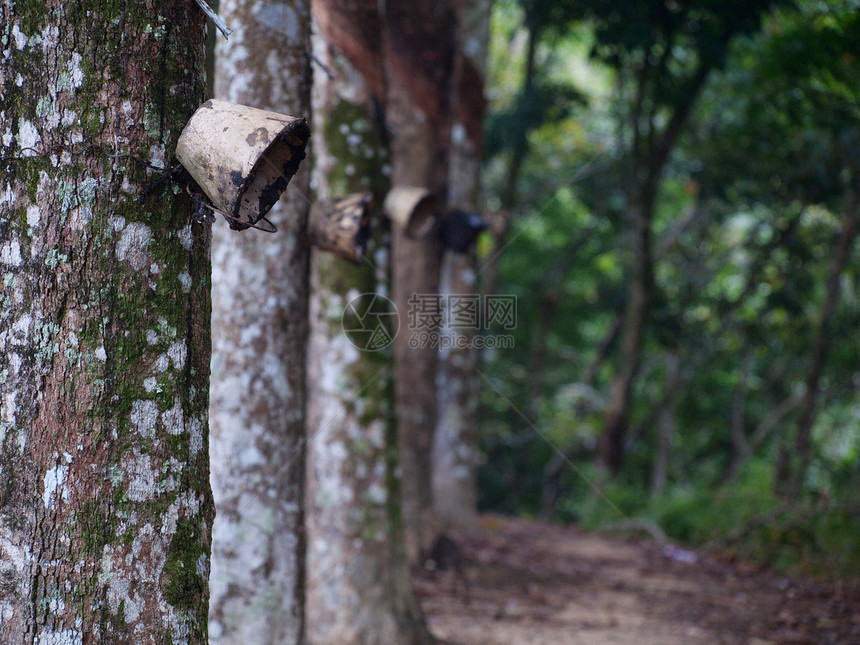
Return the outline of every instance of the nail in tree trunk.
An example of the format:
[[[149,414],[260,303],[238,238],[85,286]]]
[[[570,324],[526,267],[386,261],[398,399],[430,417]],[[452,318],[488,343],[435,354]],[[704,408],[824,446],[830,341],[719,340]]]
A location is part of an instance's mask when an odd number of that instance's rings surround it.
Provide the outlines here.
[[[233,231],[219,217],[213,238],[213,347],[212,370],[212,482],[218,514],[214,526],[210,622],[212,644],[298,643],[303,635],[304,546],[303,527],[305,396],[305,346],[307,335],[308,262],[307,219],[308,166],[305,160],[284,194],[267,216],[279,229],[274,235],[255,230]],[[297,116],[307,116],[310,109],[309,8],[305,2],[290,2],[268,5],[222,0],[220,14],[234,31],[229,40],[220,39],[216,51],[215,96],[220,99]]]
[[[208,474],[209,276],[209,227],[191,222],[191,204],[182,187],[160,179],[160,169],[174,162],[174,148],[184,124],[203,99],[204,15],[191,2],[66,3],[20,0],[0,7],[0,133],[0,252],[3,286],[0,290],[0,427],[0,579],[0,642],[5,644],[60,643],[206,643],[209,549],[213,509]]]
[[[368,643],[415,645],[431,642],[410,583],[400,527],[400,494],[395,475],[397,449],[392,420],[392,351],[386,319],[390,309],[382,297],[373,304],[375,294],[385,295],[387,284],[387,250],[378,230],[370,241],[367,259],[358,266],[319,248],[313,252],[308,401],[308,474],[307,523],[308,539],[307,636],[309,645],[357,645]],[[371,190],[378,210],[389,184],[382,169],[389,159],[384,139],[372,117],[371,93],[347,60],[335,54],[334,46],[322,36],[313,43],[316,56],[334,76],[316,75],[314,95],[314,182],[323,205],[351,191]],[[356,307],[363,319],[343,313],[350,306]],[[348,336],[344,332],[344,324],[351,329],[367,329]]]
[[[432,455],[432,476],[434,507],[440,519],[447,525],[470,527],[475,524],[477,503],[476,472],[478,463],[477,428],[478,385],[475,372],[478,356],[473,339],[480,326],[451,326],[451,315],[446,316],[441,332],[451,339],[450,347],[439,347],[437,383],[438,408]],[[469,2],[459,0],[452,3],[457,15],[457,52],[453,73],[453,99],[448,196],[448,207],[474,212],[483,210],[480,198],[480,171],[482,123],[484,114],[483,83],[485,72],[491,1]],[[450,314],[458,296],[475,297],[476,258],[473,248],[462,254],[446,248],[443,254],[439,285],[446,313]]]

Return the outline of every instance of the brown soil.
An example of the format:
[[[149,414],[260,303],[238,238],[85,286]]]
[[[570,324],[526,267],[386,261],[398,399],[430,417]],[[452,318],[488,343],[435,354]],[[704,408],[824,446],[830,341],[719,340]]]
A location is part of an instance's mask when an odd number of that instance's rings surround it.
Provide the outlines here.
[[[697,553],[694,564],[673,560],[656,542],[644,539],[621,539],[534,521],[484,516],[476,532],[451,534],[455,553],[441,556],[437,570],[420,572],[414,581],[432,633],[442,642],[459,645],[697,645],[702,644],[783,645],[860,645],[860,587],[838,582],[824,582],[781,575],[761,567],[710,554]]]

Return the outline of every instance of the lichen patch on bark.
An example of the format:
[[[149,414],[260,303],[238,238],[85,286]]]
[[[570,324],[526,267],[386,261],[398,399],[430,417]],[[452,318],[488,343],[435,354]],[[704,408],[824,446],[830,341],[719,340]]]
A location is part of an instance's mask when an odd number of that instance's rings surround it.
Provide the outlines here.
[[[201,93],[203,19],[183,3],[142,1],[119,9],[105,0],[79,5],[22,0],[0,6],[0,36],[6,48],[0,58],[0,93],[4,97],[0,191],[0,351],[10,358],[0,371],[0,468],[6,483],[0,495],[0,547],[4,581],[0,588],[0,643],[96,643],[109,636],[129,643],[205,643],[206,590],[202,584],[184,589],[182,606],[172,605],[164,573],[172,561],[193,553],[195,565],[207,548],[211,517],[204,435],[208,366],[208,298],[207,231],[188,228],[186,249],[180,241],[191,207],[185,195],[163,188],[143,204],[137,199],[156,178],[139,159],[168,160],[181,128]],[[171,521],[194,524],[193,539],[170,550]],[[188,433],[171,433],[178,421],[167,413],[178,409]],[[149,344],[149,329],[158,330],[156,342]],[[187,275],[188,291],[181,290],[181,274]]]
[[[302,600],[304,551],[302,524],[304,411],[304,350],[306,334],[308,256],[306,234],[308,173],[304,161],[284,196],[267,217],[279,227],[277,235],[267,236],[256,231],[235,232],[223,227],[215,231],[213,249],[214,292],[213,296],[212,479],[218,510],[213,536],[210,629],[211,644],[301,642],[304,628]],[[233,102],[300,116],[308,113],[309,72],[306,41],[309,35],[308,4],[303,0],[278,4],[224,0],[219,12],[235,31],[228,41],[218,43],[215,96]]]

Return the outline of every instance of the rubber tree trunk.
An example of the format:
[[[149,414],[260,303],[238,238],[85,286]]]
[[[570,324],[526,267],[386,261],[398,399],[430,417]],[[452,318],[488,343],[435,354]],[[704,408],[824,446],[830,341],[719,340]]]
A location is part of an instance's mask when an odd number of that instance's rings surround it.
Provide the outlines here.
[[[391,129],[392,185],[424,187],[442,198],[447,196],[450,94],[454,59],[456,18],[447,3],[436,0],[386,0],[384,14],[385,40],[384,60],[387,77],[386,114]],[[402,489],[404,534],[409,562],[416,562],[421,551],[428,549],[440,528],[433,507],[431,454],[437,417],[436,401],[437,348],[431,343],[411,343],[417,332],[438,333],[438,323],[416,326],[410,315],[410,300],[438,294],[442,246],[435,234],[419,240],[409,239],[400,227],[392,227],[392,297],[406,325],[394,341],[394,387]]]
[[[456,17],[446,2],[437,0],[386,0],[385,4],[369,0],[318,0],[315,4],[322,29],[360,74],[371,91],[390,138],[392,184],[396,186],[416,186],[428,189],[444,200],[447,192],[450,102],[456,35]],[[437,295],[441,246],[435,234],[421,240],[409,239],[399,228],[394,226],[392,248],[393,276],[392,297],[404,324],[394,343],[394,387],[403,505],[403,522],[408,558],[416,562],[420,548],[430,543],[437,531],[433,517],[431,456],[436,419],[436,348],[429,343],[414,348],[410,346],[409,312],[412,295]],[[426,331],[436,332],[439,326],[432,324]]]
[[[479,356],[473,340],[479,325],[463,327],[451,326],[451,316],[446,315],[440,332],[451,342],[439,347],[437,382],[438,408],[432,455],[432,480],[435,511],[444,524],[469,528],[475,525],[477,504],[476,473],[478,462],[477,425],[478,386],[475,371]],[[480,192],[480,168],[484,107],[483,94],[491,1],[469,2],[461,0],[453,3],[457,16],[457,55],[454,68],[453,122],[451,132],[448,189],[448,206],[470,212],[482,211]],[[474,249],[464,254],[445,249],[442,260],[439,287],[447,314],[458,296],[476,297],[476,261]]]
[[[272,235],[255,230],[233,231],[222,221],[217,222],[213,242],[213,346],[212,369],[212,483],[218,514],[214,526],[210,621],[212,644],[297,643],[303,640],[304,545],[303,524],[305,400],[305,345],[307,340],[308,252],[306,240],[308,169],[306,160],[268,217],[280,230]],[[307,116],[310,110],[309,5],[301,1],[269,4],[222,0],[220,14],[234,31],[229,40],[219,39],[216,51],[215,98],[298,116]]]
[[[187,120],[203,99],[204,16],[192,2],[60,3],[20,0],[0,6],[0,97],[0,265],[4,281],[0,296],[0,579],[0,642],[5,644],[62,643],[206,643],[209,552],[213,507],[208,477],[209,273],[209,227],[191,222],[191,205],[181,185],[159,180]]]
[[[419,644],[431,641],[411,588],[399,524],[400,494],[394,475],[397,448],[392,415],[392,347],[371,334],[376,331],[391,333],[384,320],[390,311],[386,299],[378,298],[373,306],[374,294],[385,295],[388,283],[386,250],[379,230],[370,242],[367,259],[358,266],[315,249],[312,259],[311,338],[308,357],[308,470],[307,527],[308,535],[307,638],[310,645],[359,645],[365,643]],[[314,89],[314,181],[318,200],[333,199],[355,191],[372,191],[376,205],[381,204],[389,185],[382,168],[388,163],[387,145],[378,124],[373,121],[373,106],[369,89],[345,58],[335,53],[334,47],[322,36],[314,40],[314,53],[332,75],[316,74]],[[344,313],[349,305],[368,315],[363,321],[369,335],[346,335],[344,328],[362,328],[362,321]]]

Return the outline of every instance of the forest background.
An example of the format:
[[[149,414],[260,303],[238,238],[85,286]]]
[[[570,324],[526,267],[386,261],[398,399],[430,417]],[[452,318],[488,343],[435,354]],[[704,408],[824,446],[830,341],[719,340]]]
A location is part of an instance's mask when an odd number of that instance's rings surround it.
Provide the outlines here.
[[[519,318],[513,348],[484,353],[486,373],[494,374],[482,395],[480,507],[596,526],[634,517],[651,519],[673,538],[696,544],[729,545],[748,556],[780,565],[856,572],[860,435],[857,219],[860,13],[852,2],[802,2],[769,10],[731,5],[689,34],[676,26],[670,3],[655,9],[639,3],[609,2],[596,5],[498,1],[493,8],[485,185],[489,205],[515,213],[499,264],[498,292],[517,294]],[[719,19],[736,22],[729,46],[720,36]]]

